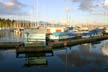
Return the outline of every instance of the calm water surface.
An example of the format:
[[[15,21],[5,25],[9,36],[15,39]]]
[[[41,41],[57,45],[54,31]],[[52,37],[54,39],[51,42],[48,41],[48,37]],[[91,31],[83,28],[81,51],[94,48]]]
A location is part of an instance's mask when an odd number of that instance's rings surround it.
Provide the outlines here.
[[[21,54],[16,54],[16,50],[15,49],[5,50],[0,50],[0,72],[108,72],[108,40],[105,40],[103,41],[91,43],[87,43],[70,47],[62,48],[54,49],[52,53],[41,53]],[[20,34],[15,34],[6,32],[6,35],[4,37],[0,38],[0,41],[13,41],[11,42],[18,41],[22,41]],[[53,56],[52,54],[53,52]]]
[[[107,72],[108,70],[108,40],[106,40],[104,41],[92,43],[88,43],[80,45],[73,46],[71,47],[67,47],[63,49],[59,48],[60,49],[54,49],[53,51],[53,55],[50,53],[41,53],[35,54],[37,53],[33,54],[34,53],[30,54],[19,54],[19,56],[17,56],[16,51],[17,50],[0,50],[0,71],[5,72]]]

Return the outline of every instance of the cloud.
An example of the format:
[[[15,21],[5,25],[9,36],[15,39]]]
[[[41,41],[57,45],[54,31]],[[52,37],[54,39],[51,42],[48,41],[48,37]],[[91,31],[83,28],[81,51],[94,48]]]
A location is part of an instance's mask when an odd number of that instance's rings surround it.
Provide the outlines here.
[[[95,7],[94,2],[97,0],[71,0],[74,2],[79,2],[80,4],[79,5],[79,9],[88,11],[92,11],[96,6]]]
[[[104,12],[102,13],[92,13],[93,17],[94,15],[103,16],[108,16],[108,13]]]
[[[108,10],[108,0],[105,0],[103,4],[103,7]]]
[[[102,8],[108,7],[108,0],[72,0],[72,2],[76,2],[79,3],[79,9],[87,11],[92,11],[96,9],[101,7]]]
[[[93,6],[93,4],[92,6],[93,0],[85,0],[87,1],[83,0],[80,2],[80,6],[79,6],[81,10],[92,10]]]
[[[108,6],[108,0],[105,0],[104,2],[104,6]]]
[[[80,2],[82,0],[71,0],[74,2]]]
[[[25,5],[21,3],[16,0],[10,0],[7,2],[0,2],[0,15],[9,15],[22,14],[23,12],[21,10]]]

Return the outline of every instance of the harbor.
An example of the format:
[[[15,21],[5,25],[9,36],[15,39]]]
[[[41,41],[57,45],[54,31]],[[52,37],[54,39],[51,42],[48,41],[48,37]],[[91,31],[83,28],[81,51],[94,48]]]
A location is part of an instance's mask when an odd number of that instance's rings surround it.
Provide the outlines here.
[[[105,40],[108,39],[108,34],[107,33],[106,34],[104,32],[101,32],[101,34],[99,35],[97,34],[90,37],[88,37],[89,35],[87,35],[85,38],[84,37],[78,36],[76,35],[72,37],[71,35],[69,39],[67,35],[65,35],[65,33],[67,33],[66,31],[64,34],[63,34],[63,32],[58,32],[59,34],[57,35],[60,39],[55,39],[55,37],[50,38],[50,35],[52,36],[52,35],[54,32],[52,34],[50,33],[50,34],[47,34],[46,31],[45,31],[46,29],[45,30],[40,32],[41,29],[38,30],[34,28],[34,29],[31,30],[32,29],[24,30],[22,33],[20,31],[21,35],[20,34],[19,35],[14,33],[14,32],[10,32],[11,33],[8,32],[4,34],[8,36],[2,37],[0,38],[1,40],[0,40],[0,47],[2,50],[3,48],[6,49],[6,48],[10,48],[11,49],[11,48],[15,48],[16,49],[16,48],[25,47],[26,48],[26,47],[35,47],[35,48],[38,48],[38,47],[44,47],[44,48],[51,47],[51,48],[59,48],[59,47],[65,47],[65,46],[73,46],[73,45],[83,44],[83,43],[90,43],[90,42],[101,41],[101,40]],[[60,35],[60,33],[64,35]],[[70,32],[70,33],[73,33],[73,32]],[[8,35],[7,33],[9,33]],[[27,34],[27,33],[29,33]],[[67,37],[65,38],[65,37]],[[53,30],[54,31],[54,30]],[[39,31],[39,32],[38,31]],[[49,31],[48,31],[49,32]],[[77,34],[77,33],[76,34]],[[11,35],[10,34],[11,34]],[[74,34],[73,35],[74,35]],[[80,34],[81,35],[81,34]],[[64,37],[63,36],[64,36]],[[63,37],[63,38],[62,37]],[[87,37],[87,38],[86,37]],[[54,39],[53,39],[54,38]]]
[[[108,72],[108,0],[0,0],[0,72]]]
[[[89,29],[86,27],[83,28],[83,27],[79,30],[74,27],[70,26],[66,27],[64,26],[60,27],[52,26],[48,27],[40,26],[38,28],[36,27],[26,28],[8,29],[1,29],[0,32],[0,64],[7,64],[7,65],[0,66],[0,70],[7,72],[7,70],[13,71],[17,71],[16,70],[21,72],[26,71],[31,71],[27,69],[30,68],[35,72],[35,69],[39,71],[52,72],[57,72],[59,71],[64,72],[62,71],[69,72],[79,72],[79,71],[83,72],[87,72],[91,71],[96,72],[102,71],[100,72],[107,71],[108,71],[108,67],[107,69],[108,64],[107,59],[108,61],[107,55],[108,57],[108,48],[107,50],[108,44],[108,32],[106,27],[104,27],[100,29],[99,27],[91,29]],[[9,69],[5,70],[6,67],[10,67]],[[11,63],[12,65],[9,64]],[[17,66],[19,67],[14,67]],[[103,63],[104,61],[104,65]],[[83,71],[82,69],[83,67]]]

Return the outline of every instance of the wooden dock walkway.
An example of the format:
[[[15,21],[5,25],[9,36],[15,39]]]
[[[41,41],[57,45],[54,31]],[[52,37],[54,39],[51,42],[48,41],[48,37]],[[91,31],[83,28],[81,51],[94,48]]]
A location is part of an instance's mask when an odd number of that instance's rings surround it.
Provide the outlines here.
[[[83,38],[70,40],[59,41],[53,42],[49,42],[49,44],[47,44],[53,48],[58,48],[63,47],[76,45],[80,44],[93,42],[103,40],[108,39],[108,35],[104,35],[106,36],[99,36],[87,38]]]
[[[22,42],[0,42],[0,49],[14,49],[18,47],[20,45],[24,43]]]
[[[47,46],[45,46],[45,48],[40,48],[44,46],[40,46],[40,47],[34,47],[35,48],[35,51],[49,51],[51,46],[51,50],[52,48],[60,48],[60,47],[73,46],[73,45],[83,44],[83,43],[90,43],[90,42],[100,41],[100,40],[105,40],[105,39],[108,39],[108,35],[104,35],[104,36],[95,36],[95,37],[90,37],[90,38],[78,38],[78,39],[69,39],[69,40],[63,40],[63,41],[54,41],[54,42],[50,42],[49,40],[48,45]],[[32,48],[32,47],[29,47],[29,48],[24,48],[24,46],[20,46],[24,44],[23,42],[0,42],[0,49],[12,49],[13,48],[13,49],[19,48],[19,51],[21,51],[21,50],[24,51],[25,50],[25,51],[33,51],[30,48]],[[21,47],[21,48],[18,47]],[[20,49],[22,49],[20,50]],[[26,50],[25,49],[26,49]]]
[[[22,47],[16,48],[16,52],[19,53],[30,53],[33,52],[31,53],[36,52],[38,53],[39,52],[44,52],[44,53],[48,52],[52,52],[52,48],[50,47],[46,47],[48,46],[44,47],[38,46],[40,47]]]

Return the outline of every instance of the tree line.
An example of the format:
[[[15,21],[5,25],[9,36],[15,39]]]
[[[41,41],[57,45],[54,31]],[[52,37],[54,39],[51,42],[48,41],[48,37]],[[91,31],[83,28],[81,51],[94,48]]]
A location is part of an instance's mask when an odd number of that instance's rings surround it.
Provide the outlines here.
[[[0,25],[1,29],[3,27],[12,27],[15,22],[15,20],[6,19],[2,18],[0,18]]]
[[[0,28],[12,28],[21,27],[28,28],[32,26],[33,26],[33,24],[29,22],[23,21],[14,20],[8,19],[0,18]]]

